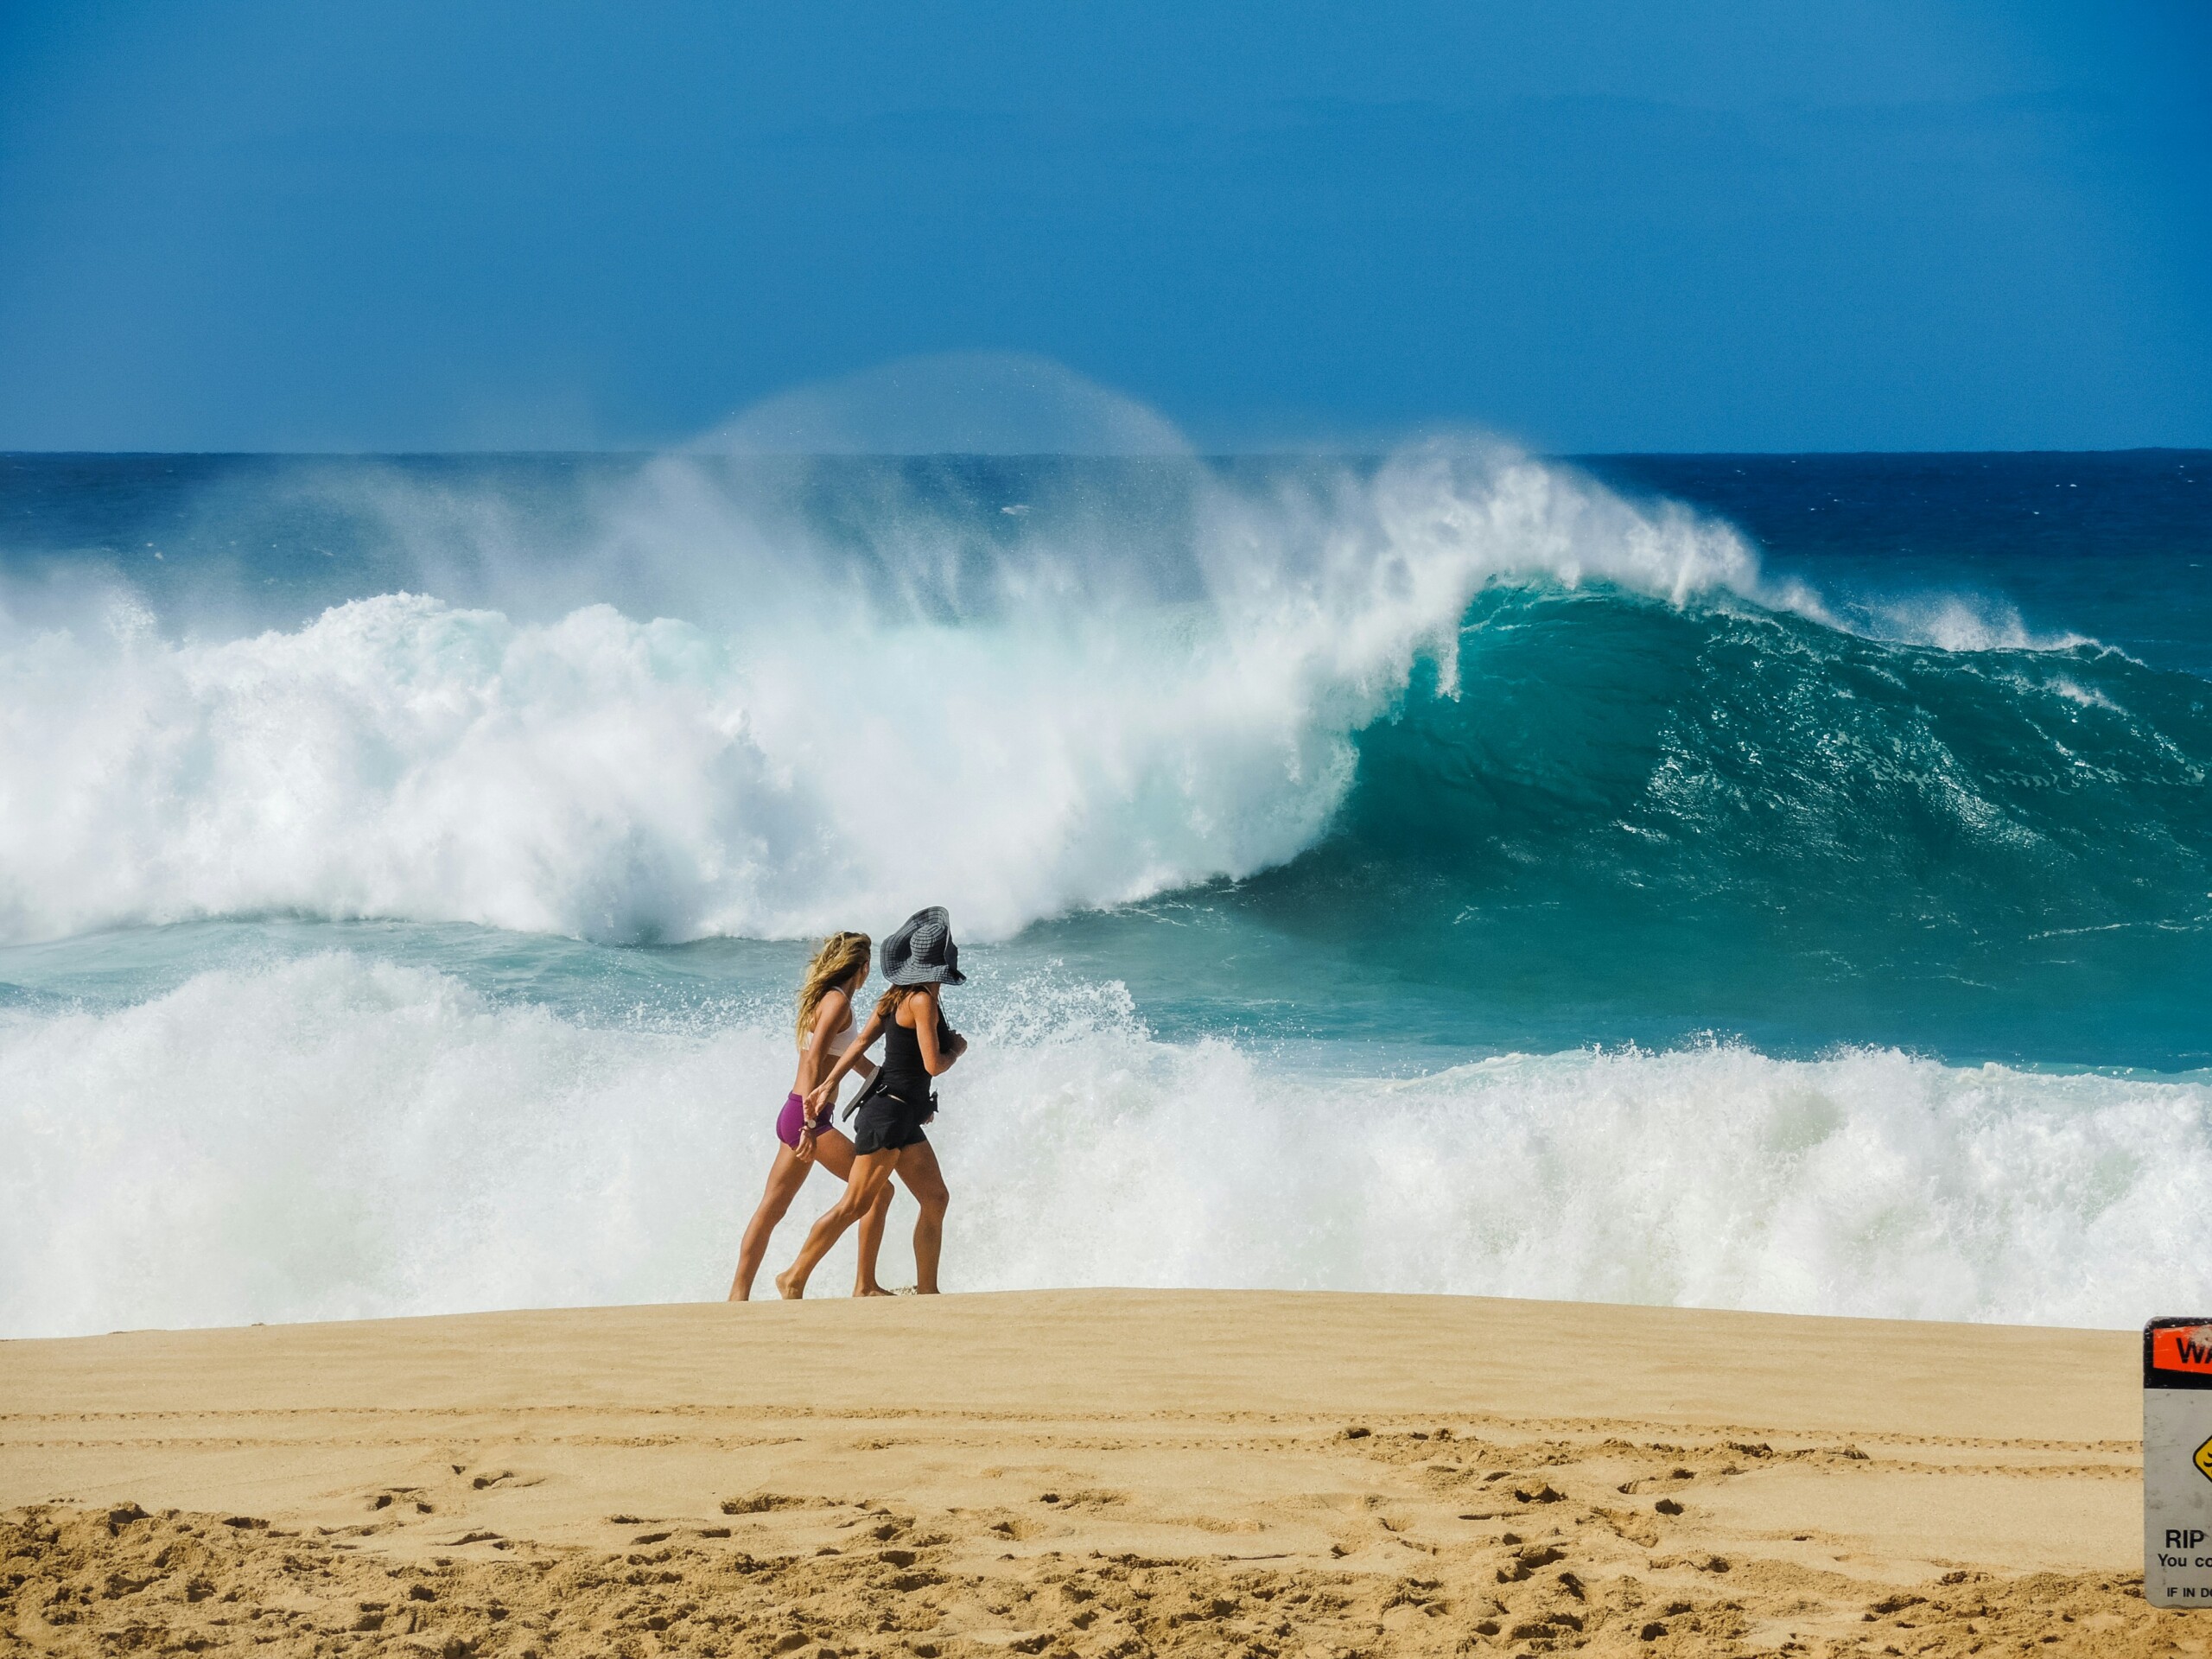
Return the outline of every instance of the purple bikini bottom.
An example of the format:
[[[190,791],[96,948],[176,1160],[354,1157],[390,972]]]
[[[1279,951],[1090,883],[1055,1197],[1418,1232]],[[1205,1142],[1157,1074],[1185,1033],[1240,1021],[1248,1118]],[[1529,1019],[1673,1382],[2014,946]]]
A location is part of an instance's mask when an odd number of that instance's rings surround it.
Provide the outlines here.
[[[778,1137],[785,1146],[796,1150],[799,1144],[800,1134],[804,1122],[804,1103],[802,1096],[795,1092],[789,1095],[778,1116],[776,1127]]]

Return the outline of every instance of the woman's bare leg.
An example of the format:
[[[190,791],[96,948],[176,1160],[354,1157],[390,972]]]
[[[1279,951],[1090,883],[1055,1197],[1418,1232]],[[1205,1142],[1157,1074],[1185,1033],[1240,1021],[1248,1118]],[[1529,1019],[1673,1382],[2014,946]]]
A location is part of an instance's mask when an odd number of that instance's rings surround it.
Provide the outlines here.
[[[944,1219],[949,1202],[949,1191],[932,1149],[925,1140],[904,1147],[898,1154],[897,1175],[916,1198],[922,1210],[914,1231],[914,1249],[917,1268],[917,1294],[938,1294],[938,1274]]]
[[[780,1295],[788,1300],[803,1298],[809,1276],[823,1257],[849,1228],[865,1217],[885,1192],[899,1154],[878,1153],[855,1155],[844,1194],[815,1223],[791,1267],[775,1279]]]
[[[892,1195],[890,1185],[887,1181],[874,1205],[860,1221],[855,1296],[888,1295],[878,1281],[878,1262]],[[855,1155],[850,1141],[839,1130],[827,1128],[817,1135],[816,1144],[817,1160],[841,1180],[849,1181]]]
[[[891,1183],[887,1180],[880,1188],[876,1199],[860,1221],[857,1242],[858,1254],[854,1296],[884,1296],[891,1294],[880,1284],[877,1275],[880,1253],[885,1234],[892,1195]]]
[[[774,1229],[779,1224],[810,1171],[810,1166],[799,1160],[791,1148],[780,1143],[760,1201],[743,1235],[739,1261],[728,1300],[736,1302],[749,1300],[750,1291]]]

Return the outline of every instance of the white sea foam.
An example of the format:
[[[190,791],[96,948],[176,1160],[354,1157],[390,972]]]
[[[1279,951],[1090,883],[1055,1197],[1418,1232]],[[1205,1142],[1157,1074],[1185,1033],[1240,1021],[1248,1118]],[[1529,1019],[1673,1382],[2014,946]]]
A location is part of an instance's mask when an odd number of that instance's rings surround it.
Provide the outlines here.
[[[340,605],[301,629],[231,639],[172,639],[129,596],[75,626],[0,626],[0,939],[52,938],[109,925],[277,912],[459,920],[605,939],[793,936],[935,899],[983,938],[1075,906],[1103,905],[1286,861],[1317,837],[1351,779],[1351,735],[1402,695],[1417,655],[1433,655],[1451,683],[1460,620],[1475,590],[1492,580],[1605,581],[1675,602],[1720,588],[1763,593],[1756,559],[1728,528],[1671,507],[1639,511],[1574,476],[1504,451],[1430,445],[1367,475],[1317,474],[1258,493],[1199,481],[1182,569],[1116,569],[1097,546],[1020,545],[979,575],[948,576],[944,546],[879,537],[870,582],[814,549],[779,550],[723,518],[702,475],[666,462],[613,520],[620,549],[681,543],[711,573],[716,626],[586,605],[547,620],[402,593]]]
[[[2063,652],[2097,642],[2075,632],[2037,632],[2030,628],[2015,606],[1994,595],[1972,593],[1925,592],[1871,597],[1849,608],[1846,617],[1851,626],[1874,637],[1955,652]]]
[[[1883,1049],[1789,1063],[1736,1047],[1498,1058],[1409,1080],[1325,1075],[1217,1039],[1170,1045],[1147,1034],[1117,986],[1036,982],[963,993],[976,1049],[942,1088],[946,1108],[932,1132],[954,1189],[945,1279],[956,1289],[1084,1284],[1248,1286],[1492,1294],[1859,1314],[2115,1325],[2212,1297],[2212,1084],[1952,1068]],[[168,994],[120,1012],[1,1014],[0,1335],[719,1296],[772,1148],[768,1116],[790,1078],[789,1037],[780,1020],[710,1020],[681,1030],[582,1025],[536,1007],[493,1005],[434,971],[334,952],[260,970],[204,972]],[[832,1188],[814,1182],[773,1244],[780,1262]],[[900,1201],[886,1275],[906,1274]],[[851,1269],[842,1249],[817,1284],[836,1294]]]

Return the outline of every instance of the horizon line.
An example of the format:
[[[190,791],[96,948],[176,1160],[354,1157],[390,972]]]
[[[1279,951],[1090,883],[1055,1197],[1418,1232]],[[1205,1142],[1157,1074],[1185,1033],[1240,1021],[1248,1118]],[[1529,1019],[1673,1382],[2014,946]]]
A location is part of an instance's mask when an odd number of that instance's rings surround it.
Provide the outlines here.
[[[0,448],[0,461],[90,459],[127,460],[373,460],[683,459],[726,461],[1233,461],[1267,459],[1381,460],[1396,448],[1353,448],[1337,449],[1313,448],[1136,454],[1068,450],[716,451],[676,448],[298,449],[175,449]],[[2097,448],[1761,449],[1615,449],[1526,451],[1533,459],[1563,461],[1624,459],[1775,459],[1969,458],[2082,456],[2212,455],[2212,445],[2159,444]]]

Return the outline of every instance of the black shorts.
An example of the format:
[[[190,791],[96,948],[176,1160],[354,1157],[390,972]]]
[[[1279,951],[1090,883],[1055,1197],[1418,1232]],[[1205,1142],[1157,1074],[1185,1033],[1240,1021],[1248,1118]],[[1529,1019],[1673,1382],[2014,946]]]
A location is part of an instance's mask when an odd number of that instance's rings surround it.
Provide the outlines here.
[[[913,1144],[927,1142],[922,1126],[931,1109],[927,1107],[916,1109],[893,1096],[877,1096],[861,1105],[853,1120],[852,1138],[855,1154],[898,1151]]]

